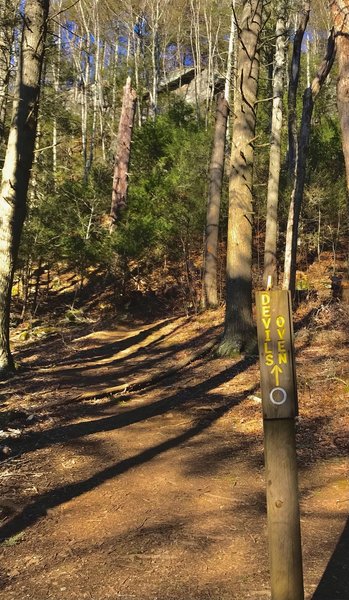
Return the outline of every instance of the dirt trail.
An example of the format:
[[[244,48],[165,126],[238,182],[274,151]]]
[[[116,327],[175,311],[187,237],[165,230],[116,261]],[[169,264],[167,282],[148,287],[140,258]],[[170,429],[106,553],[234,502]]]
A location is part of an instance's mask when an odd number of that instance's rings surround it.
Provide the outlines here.
[[[103,386],[129,385],[135,378],[166,371],[217,336],[223,316],[219,311],[198,317],[168,320],[137,328],[118,327],[99,330],[74,331],[44,342],[19,346],[18,355],[28,369],[1,388],[3,428],[22,432],[6,441],[13,454],[3,461],[0,481],[2,490],[0,536],[4,541],[0,549],[2,570],[0,598],[38,600],[87,599],[184,600],[263,600],[269,597],[261,408],[258,399],[258,362],[253,359],[218,359],[209,355],[196,360],[178,373],[144,390],[96,399],[80,395],[89,389],[99,393]],[[320,323],[314,336],[308,328],[299,326],[297,359],[301,418],[298,427],[302,524],[306,600],[348,600],[349,594],[347,559],[349,550],[348,497],[348,338],[326,322],[326,332]]]

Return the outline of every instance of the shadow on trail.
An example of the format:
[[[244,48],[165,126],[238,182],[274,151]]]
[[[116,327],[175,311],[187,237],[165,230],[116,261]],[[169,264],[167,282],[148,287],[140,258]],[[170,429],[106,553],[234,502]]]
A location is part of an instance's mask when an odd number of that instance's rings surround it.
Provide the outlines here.
[[[102,432],[120,429],[128,426],[163,414],[171,410],[178,408],[189,401],[203,395],[218,386],[234,378],[256,362],[256,357],[241,360],[231,367],[204,381],[185,389],[181,389],[173,395],[147,405],[143,405],[127,411],[120,412],[114,415],[86,422],[76,423],[61,426],[46,430],[44,433],[36,433],[28,435],[24,440],[24,446],[19,445],[21,454],[32,450],[36,450],[70,441],[86,436]]]
[[[347,600],[349,597],[349,571],[348,567],[349,545],[349,517],[343,531],[331,558],[311,600]]]
[[[87,363],[95,360],[111,358],[117,354],[143,342],[150,336],[168,325],[172,321],[178,320],[174,318],[159,323],[154,326],[142,330],[135,335],[129,335],[121,340],[108,343],[92,348],[82,350],[78,350],[74,356],[63,360],[59,362],[58,366],[66,366],[73,365],[77,362],[83,361]],[[162,341],[179,330],[184,325],[181,323],[168,332],[164,333],[146,346],[146,348],[150,348]],[[128,358],[144,349],[141,347],[126,356]],[[117,360],[126,360],[124,358]]]
[[[118,352],[110,354],[100,362],[90,364],[96,357],[91,357],[80,365],[75,363],[80,361],[74,360],[73,366],[66,368],[65,364],[59,363],[53,374],[58,379],[60,384],[64,382],[76,383],[76,378],[86,386],[116,380],[118,375],[118,371],[104,372],[99,375],[95,373],[96,370],[113,369],[123,366],[122,373],[122,380],[133,374],[135,365],[132,360],[137,355],[146,355],[142,363],[142,368],[138,368],[138,373],[142,371],[147,371],[155,365],[159,363],[159,360],[170,358],[178,352],[189,349],[193,343],[198,345],[203,344],[208,337],[216,331],[214,326],[198,336],[180,344],[173,344],[165,348],[160,348],[154,357],[148,356],[149,350],[153,345],[151,342],[147,347],[138,348],[133,352],[124,357],[114,357]]]
[[[238,405],[249,394],[254,392],[257,386],[251,388],[222,403],[222,397],[219,393],[210,397],[210,402],[216,403],[214,410],[200,418],[186,431],[174,437],[119,462],[96,473],[87,479],[62,486],[45,493],[26,507],[9,522],[0,528],[0,539],[6,539],[25,529],[38,521],[41,517],[46,515],[47,510],[56,507],[93,489],[110,479],[116,477],[152,460],[166,452],[179,446],[208,429],[234,406]],[[249,359],[240,361],[233,368],[226,370],[207,382],[190,388],[182,399],[183,391],[170,398],[160,401],[146,407],[139,408],[122,415],[96,421],[90,424],[86,423],[68,426],[62,429],[70,440],[87,434],[118,428],[153,416],[162,414],[170,409],[183,403],[195,392],[202,393],[243,371],[254,362]],[[44,445],[49,445],[51,440],[46,439]],[[52,435],[52,430],[46,434]]]
[[[131,351],[128,355],[123,357],[117,356],[118,352],[109,353],[111,347],[115,348],[115,344],[106,344],[103,351],[107,355],[99,362],[93,363],[94,357],[82,362],[75,360],[74,365],[70,366],[60,362],[50,369],[46,366],[33,372],[29,372],[10,381],[11,393],[17,393],[22,394],[24,389],[26,394],[40,391],[46,388],[62,391],[69,390],[69,398],[62,402],[58,400],[58,404],[67,404],[71,402],[74,389],[78,393],[87,389],[97,394],[103,392],[108,393],[108,386],[120,385],[127,387],[137,365],[137,375],[146,375],[153,369],[167,371],[169,367],[166,363],[175,357],[177,352],[185,352],[193,343],[195,348],[199,348],[206,343],[210,336],[215,335],[216,327],[214,326],[188,341],[186,340],[181,343],[173,343],[163,348],[157,349],[155,353],[150,352],[153,346],[162,341],[158,338],[143,348],[138,348],[133,351],[134,337],[121,340],[123,344],[127,343],[124,349],[130,346]],[[5,387],[2,395],[0,392],[0,400],[6,397],[9,388]],[[169,336],[174,332],[163,333],[162,339]],[[90,354],[90,349],[82,351]],[[153,327],[146,332],[152,333]],[[145,333],[143,330],[142,335],[145,339]],[[97,352],[102,352],[99,347]]]
[[[135,333],[130,330],[122,330],[121,335],[123,334],[127,336],[109,343],[104,343],[94,347],[76,351],[73,356],[66,357],[58,362],[57,365],[66,365],[73,364],[78,360],[89,360],[100,359],[104,357],[111,356],[145,340],[149,336],[167,326],[168,324],[177,319],[177,317],[173,317],[154,324],[141,330],[137,329]],[[37,343],[37,342],[28,346],[19,352],[20,357],[24,357],[31,354]],[[39,368],[49,361],[52,361],[52,357],[50,356],[37,367]],[[85,336],[90,336],[95,332],[97,336],[99,331],[89,331]],[[80,336],[76,337],[75,341],[79,340],[82,335],[80,330]],[[176,331],[179,326],[172,331]],[[57,339],[58,334],[55,334]]]

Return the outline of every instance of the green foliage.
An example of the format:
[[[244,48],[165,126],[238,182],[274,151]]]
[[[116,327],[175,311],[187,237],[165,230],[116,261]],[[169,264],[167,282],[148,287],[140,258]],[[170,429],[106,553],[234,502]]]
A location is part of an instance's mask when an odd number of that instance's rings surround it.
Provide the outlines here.
[[[99,168],[94,168],[89,181],[86,185],[81,180],[73,181],[65,181],[57,190],[56,194],[47,195],[45,202],[41,202],[31,207],[25,226],[21,249],[21,256],[31,256],[32,260],[36,262],[39,258],[52,265],[63,261],[80,273],[84,273],[89,266],[108,263],[110,258],[110,247],[107,230],[101,226],[101,221],[104,214],[109,193],[108,185],[110,181],[109,173]]]
[[[314,124],[312,131],[309,152],[308,184],[306,189],[303,213],[304,233],[309,249],[314,250],[317,246],[320,250],[334,247],[338,242],[339,238],[344,234],[346,225],[346,193],[345,170],[342,148],[341,135],[338,119],[329,114],[323,113],[320,105],[315,113]]]
[[[147,121],[135,134],[132,149],[131,170],[128,209],[114,236],[114,246],[117,252],[131,258],[151,257],[155,258],[163,255],[179,256],[192,240],[202,235],[206,208],[206,195],[207,165],[210,146],[209,134],[202,126],[198,125],[192,109],[182,102],[178,101],[170,105],[169,110],[161,115],[154,121]]]
[[[192,109],[182,102],[176,101],[154,121],[148,121],[135,132],[133,143],[128,205],[116,230],[112,235],[104,224],[110,207],[111,187],[111,168],[97,161],[86,184],[78,174],[64,173],[59,178],[63,181],[52,192],[52,175],[42,175],[45,163],[49,172],[50,158],[43,155],[40,170],[39,191],[35,201],[31,204],[21,244],[21,259],[36,263],[39,259],[52,265],[62,262],[83,275],[90,266],[108,266],[113,264],[115,253],[126,260],[143,258],[151,262],[164,255],[175,257],[182,256],[195,239],[201,242],[206,209],[206,196],[207,166],[210,149],[210,134],[197,121]]]

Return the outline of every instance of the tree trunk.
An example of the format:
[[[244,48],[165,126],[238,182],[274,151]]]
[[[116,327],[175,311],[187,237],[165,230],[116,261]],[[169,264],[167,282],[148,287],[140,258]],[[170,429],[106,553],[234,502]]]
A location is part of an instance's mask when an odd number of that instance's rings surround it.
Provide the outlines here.
[[[283,289],[290,289],[293,294],[295,290],[296,262],[297,253],[298,231],[298,227],[304,189],[306,173],[306,164],[309,144],[311,121],[313,110],[315,100],[333,64],[335,56],[335,36],[333,30],[328,39],[326,55],[312,83],[311,87],[306,88],[303,97],[303,107],[301,125],[298,146],[298,152],[294,186],[292,193],[287,226],[285,257],[284,270]]]
[[[52,65],[53,86],[56,96],[56,103],[59,96],[60,84],[61,66],[62,44],[62,34],[60,21],[56,21],[54,27],[57,38],[57,54]],[[57,120],[56,109],[53,117],[52,140],[52,164],[53,186],[53,191],[56,192],[57,186],[57,147],[58,143],[57,126]],[[57,8],[60,12],[62,8],[62,0],[59,0]]]
[[[337,102],[341,128],[342,134],[342,143],[346,172],[347,189],[349,194],[349,0],[335,0],[330,2],[330,8],[335,31],[339,71],[337,85]]]
[[[205,247],[204,282],[204,296],[203,301],[204,307],[211,308],[217,306],[218,302],[217,287],[217,258],[219,218],[224,165],[225,143],[227,123],[229,111],[228,103],[222,92],[217,99],[217,107],[215,128],[212,152],[209,170],[209,193],[207,209]]]
[[[155,119],[157,114],[158,106],[158,100],[157,93],[158,89],[159,71],[159,16],[159,2],[160,1],[156,0],[156,2],[151,4],[152,24],[152,42],[151,47],[152,69],[152,76],[151,99],[151,114],[153,119]]]
[[[0,268],[0,376],[4,378],[14,371],[14,362],[10,352],[9,335],[9,325],[11,292],[15,262],[17,257],[21,233],[26,212],[26,203],[28,187],[34,151],[41,75],[47,24],[49,0],[27,0],[23,22],[22,37],[11,125],[2,176],[0,195],[0,251],[1,255]]]
[[[14,36],[17,6],[17,2],[13,1],[0,0],[0,141],[3,141],[4,135],[7,100],[8,84],[9,84],[11,69],[11,53]]]
[[[273,81],[273,97],[269,170],[267,197],[267,208],[265,241],[264,258],[264,273],[263,278],[265,286],[270,276],[274,285],[277,283],[277,220],[279,193],[279,186],[281,162],[281,138],[282,128],[284,81],[285,65],[287,50],[287,14],[285,10],[285,2],[282,0],[279,4],[279,14],[276,25],[276,42],[274,62]]]
[[[229,186],[229,201],[227,255],[227,294],[224,336],[217,353],[224,356],[244,351],[251,351],[255,344],[255,332],[252,320],[252,188],[256,112],[255,107],[257,98],[259,69],[259,39],[262,23],[263,0],[245,0],[243,4],[242,19],[238,42],[237,81],[235,100],[235,111],[232,138],[231,168]]]
[[[94,159],[95,155],[96,137],[97,118],[99,99],[100,64],[100,55],[101,51],[100,44],[100,30],[99,23],[98,0],[94,0],[93,6],[94,28],[94,44],[95,48],[93,76],[92,87],[93,91],[92,114],[91,130],[90,134],[87,176],[88,177],[92,169]]]
[[[235,41],[236,30],[235,15],[235,10],[236,0],[232,0],[232,4],[231,19],[229,39],[228,50],[227,62],[225,84],[224,91],[224,95],[229,105],[230,99],[230,95],[232,84],[232,80],[233,60]]]
[[[114,171],[112,196],[110,217],[111,217],[110,231],[114,230],[120,217],[121,212],[125,208],[127,203],[128,181],[128,172],[130,157],[132,133],[137,99],[136,92],[131,86],[131,78],[128,77],[124,90],[121,115],[120,117],[116,149],[116,155]]]
[[[193,65],[195,72],[194,84],[195,86],[195,94],[197,114],[198,122],[201,117],[200,96],[202,85],[202,54],[201,47],[200,24],[200,3],[194,2],[194,0],[190,0],[191,18],[191,24],[190,39],[192,55]]]
[[[302,42],[309,18],[310,10],[310,0],[304,0],[302,8],[298,16],[298,26],[294,36],[293,49],[289,80],[288,97],[288,164],[290,176],[294,177],[297,159],[297,116],[296,111],[297,93],[300,71],[300,64],[302,48]]]

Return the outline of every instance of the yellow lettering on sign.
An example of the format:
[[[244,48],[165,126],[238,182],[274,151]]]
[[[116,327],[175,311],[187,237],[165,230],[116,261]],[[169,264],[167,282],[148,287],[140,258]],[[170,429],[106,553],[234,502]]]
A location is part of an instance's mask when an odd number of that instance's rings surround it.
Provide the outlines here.
[[[282,328],[285,324],[285,318],[281,316],[278,316],[276,320],[276,323],[278,328]]]
[[[268,346],[268,342],[266,341],[264,344],[264,350],[265,354],[272,354],[272,348]]]
[[[280,352],[278,355],[278,363],[281,364],[287,364],[287,354],[285,353],[281,354]]]
[[[285,342],[283,339],[282,341],[278,341],[277,345],[278,349],[278,352],[284,352],[286,351]]]
[[[272,366],[274,363],[273,355],[271,354],[267,354],[265,357],[265,365],[268,366]]]
[[[278,329],[277,332],[280,340],[283,340],[285,336],[285,329]]]
[[[274,363],[274,358],[272,354],[267,354],[265,358],[265,363],[267,367],[271,367]]]
[[[266,329],[265,332],[265,340],[266,342],[271,341],[270,332],[270,330]]]
[[[262,317],[270,317],[270,306],[263,306],[262,309]]]
[[[270,298],[269,294],[265,293],[264,292],[261,296],[261,299],[262,305],[265,305],[270,303]]]
[[[272,318],[263,318],[262,321],[266,331],[267,330],[268,330],[270,325],[271,319]]]

